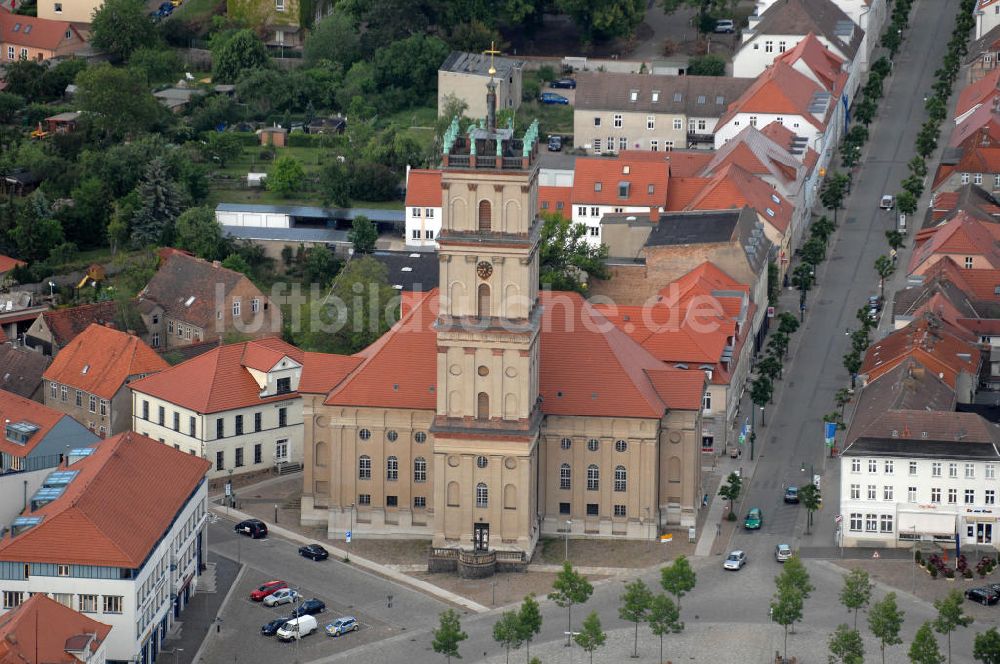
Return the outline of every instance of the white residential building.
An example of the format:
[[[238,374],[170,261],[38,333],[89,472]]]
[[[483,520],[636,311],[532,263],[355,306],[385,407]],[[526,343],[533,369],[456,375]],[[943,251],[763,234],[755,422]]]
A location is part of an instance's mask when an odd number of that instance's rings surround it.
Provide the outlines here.
[[[1000,25],[1000,0],[978,0],[975,12],[974,12],[976,20],[975,39],[979,39],[996,27]]]
[[[627,153],[615,158],[580,158],[576,160],[572,194],[572,222],[584,224],[587,228],[586,240],[595,247],[602,243],[601,221],[605,214],[632,213],[648,216],[652,211],[657,215],[663,212],[666,207],[669,163],[661,159],[650,159],[648,154]]]
[[[108,662],[152,663],[164,639],[196,590],[207,555],[207,508],[206,461],[163,446],[130,431],[108,439],[95,447],[70,450],[66,463],[54,469],[0,542],[0,614],[15,608],[34,594],[43,593],[62,604],[112,627],[105,644]]]
[[[406,180],[405,215],[405,240],[407,247],[415,247],[437,248],[437,238],[440,232],[442,216],[441,202],[442,198],[441,187],[441,172],[437,170],[408,169]]]
[[[297,392],[302,370],[303,352],[274,337],[222,346],[151,377],[131,384],[133,408],[133,430],[184,452],[209,460],[212,464],[209,478],[227,477],[231,474],[269,473],[276,467],[302,464],[303,419],[301,398]]]

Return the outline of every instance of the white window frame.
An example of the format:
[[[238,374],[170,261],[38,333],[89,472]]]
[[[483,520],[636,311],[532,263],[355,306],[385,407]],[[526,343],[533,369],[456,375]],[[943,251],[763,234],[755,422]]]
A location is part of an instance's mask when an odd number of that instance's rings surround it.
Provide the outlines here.
[[[623,128],[623,114],[613,114],[613,124],[614,128]]]
[[[655,130],[655,115],[647,115],[646,124],[647,130]]]

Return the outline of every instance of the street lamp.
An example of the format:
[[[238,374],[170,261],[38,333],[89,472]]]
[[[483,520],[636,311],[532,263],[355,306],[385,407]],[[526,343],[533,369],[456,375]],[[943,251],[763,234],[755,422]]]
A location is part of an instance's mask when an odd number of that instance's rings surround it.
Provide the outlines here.
[[[912,562],[913,562],[911,575],[912,579],[912,589],[911,593],[915,595],[915,590],[916,584],[915,580],[916,558],[916,545],[917,541],[915,533],[915,524],[911,526],[913,545]]]
[[[814,467],[812,461],[809,464],[809,471],[810,471],[808,484],[815,485],[815,480]],[[812,513],[813,512],[809,511],[807,517],[808,525],[811,525],[812,521]],[[805,472],[806,467],[806,463],[802,461],[800,468],[800,472]]]
[[[569,534],[571,530],[572,520],[565,520],[566,527],[565,534],[565,548],[564,561],[568,561],[568,542]]]
[[[352,502],[350,509],[350,524],[349,535],[347,539],[345,557],[347,562],[350,562],[349,553],[350,545],[353,538],[353,522],[355,506],[355,503]]]
[[[651,528],[652,526],[650,514],[650,507],[648,506],[644,508],[646,513],[647,523],[647,549],[648,549],[652,540],[651,533]]]

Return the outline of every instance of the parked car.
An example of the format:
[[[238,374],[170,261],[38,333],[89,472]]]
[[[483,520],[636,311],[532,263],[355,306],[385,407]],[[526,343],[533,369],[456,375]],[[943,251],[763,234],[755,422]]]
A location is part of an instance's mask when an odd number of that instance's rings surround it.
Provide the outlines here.
[[[261,521],[257,519],[249,519],[240,522],[234,526],[234,532],[246,535],[254,539],[267,537],[268,531],[267,526]]]
[[[313,615],[325,612],[326,607],[324,602],[315,598],[303,602],[293,610],[292,615],[294,617],[308,615]]]
[[[965,597],[971,601],[990,606],[1000,602],[1000,594],[990,586],[974,588],[965,591]]]
[[[265,636],[274,636],[282,626],[292,618],[288,616],[283,617],[272,620],[265,624],[261,628],[261,634]]]
[[[262,584],[250,593],[250,599],[253,601],[262,601],[269,595],[274,592],[288,587],[286,582],[282,580],[273,580]]]
[[[890,211],[894,209],[895,205],[895,201],[894,196],[886,194],[881,197],[879,205],[879,208],[883,210]]]
[[[284,588],[276,591],[264,598],[263,603],[266,606],[271,607],[283,604],[295,603],[301,597],[299,593],[289,588]]]
[[[724,562],[724,569],[738,571],[747,563],[747,556],[745,552],[741,550],[737,550],[730,553]]]
[[[550,136],[548,139],[547,147],[549,151],[562,151],[562,140],[561,136]]]
[[[790,486],[786,488],[784,495],[784,502],[788,504],[798,504],[799,502],[798,488],[794,486]]]
[[[316,631],[318,626],[315,618],[310,615],[302,615],[297,617],[289,619],[276,633],[277,637],[283,641],[289,641],[302,638]]]
[[[315,561],[324,560],[329,557],[329,553],[325,548],[318,544],[310,544],[299,547],[298,551],[301,556],[308,558],[310,558]]]
[[[716,33],[725,34],[731,34],[735,32],[735,24],[733,20],[729,19],[721,19],[716,21],[713,31]]]
[[[762,512],[760,508],[754,507],[749,510],[745,519],[744,524],[745,529],[760,529],[763,522]]]
[[[357,631],[359,628],[359,624],[356,618],[352,616],[347,616],[339,618],[325,627],[326,635],[337,637],[352,631]]]
[[[555,93],[545,92],[539,96],[539,101],[544,104],[556,104],[567,105],[569,102],[567,97]]]
[[[159,14],[164,17],[168,16],[172,13],[174,9],[174,5],[168,0],[163,2],[162,2],[158,9]]]
[[[775,557],[776,561],[782,563],[788,560],[792,555],[792,551],[791,547],[787,544],[778,544],[775,548]]]
[[[578,86],[575,80],[571,78],[560,78],[550,82],[549,87],[559,89],[574,89]]]

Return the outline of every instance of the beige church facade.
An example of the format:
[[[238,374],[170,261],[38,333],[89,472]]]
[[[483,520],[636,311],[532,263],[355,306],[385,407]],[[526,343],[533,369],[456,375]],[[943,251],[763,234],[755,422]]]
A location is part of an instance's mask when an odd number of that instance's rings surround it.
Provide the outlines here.
[[[309,354],[299,391],[303,395],[305,451],[302,524],[325,527],[331,537],[341,538],[350,529],[357,537],[430,538],[436,547],[505,551],[529,559],[540,537],[569,531],[575,536],[644,539],[670,527],[693,527],[704,490],[701,475],[701,410],[706,374],[665,366],[574,293],[539,292],[538,145],[537,126],[518,139],[510,129],[496,129],[491,114],[487,124],[466,134],[449,131],[442,167],[442,228],[439,238],[440,289],[410,297],[403,318],[380,340],[354,357]]]

